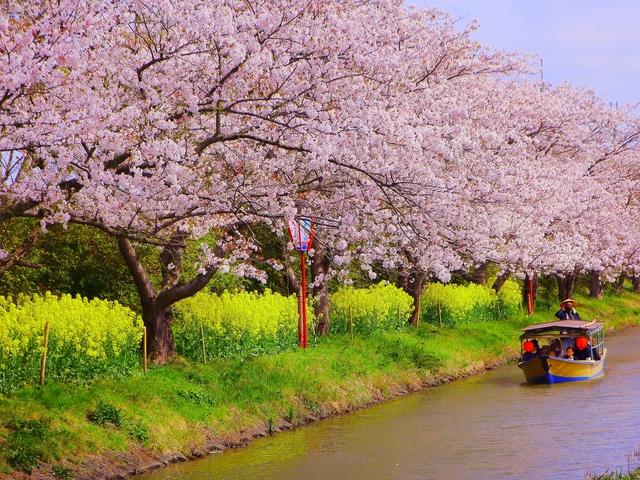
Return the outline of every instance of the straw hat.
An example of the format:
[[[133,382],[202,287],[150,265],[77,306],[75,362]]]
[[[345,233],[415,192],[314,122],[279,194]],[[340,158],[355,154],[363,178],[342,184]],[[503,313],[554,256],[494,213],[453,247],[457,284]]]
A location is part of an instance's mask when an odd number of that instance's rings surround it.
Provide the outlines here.
[[[578,306],[578,302],[570,298],[568,299],[566,299],[560,303],[560,308],[564,308],[564,305],[567,303],[571,302],[573,307],[574,307]]]

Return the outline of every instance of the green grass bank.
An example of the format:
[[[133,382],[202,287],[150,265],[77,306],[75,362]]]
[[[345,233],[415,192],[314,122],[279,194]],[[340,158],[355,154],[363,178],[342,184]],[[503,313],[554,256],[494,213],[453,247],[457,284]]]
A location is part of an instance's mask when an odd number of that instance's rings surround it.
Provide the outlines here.
[[[247,443],[252,439],[334,415],[338,415],[426,387],[468,376],[516,359],[518,355],[518,330],[526,325],[552,319],[554,310],[544,310],[503,321],[487,321],[451,328],[422,324],[419,329],[359,336],[339,335],[324,338],[311,348],[267,356],[232,360],[216,359],[204,365],[178,358],[170,365],[116,380],[98,380],[88,385],[48,382],[41,388],[28,388],[0,397],[0,478],[27,478],[29,474],[43,478],[100,478],[131,475],[172,462],[202,456],[211,451]],[[626,291],[621,294],[608,294],[604,301],[577,296],[583,319],[599,318],[612,331],[639,324],[640,295]]]

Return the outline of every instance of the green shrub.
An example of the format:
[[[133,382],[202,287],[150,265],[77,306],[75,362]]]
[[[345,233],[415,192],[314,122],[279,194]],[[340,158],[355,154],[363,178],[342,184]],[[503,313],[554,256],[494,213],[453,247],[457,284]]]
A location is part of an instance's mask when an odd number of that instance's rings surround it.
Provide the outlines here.
[[[133,438],[143,443],[149,441],[150,438],[148,428],[140,422],[132,423],[129,428],[129,435]]]
[[[344,334],[350,332],[350,320],[349,307],[352,314],[354,333],[363,334],[395,330],[406,326],[413,309],[413,302],[410,296],[400,289],[382,282],[367,289],[358,289],[351,287],[343,287],[329,297],[329,321],[331,333]]]
[[[88,420],[98,425],[103,426],[110,424],[117,428],[122,428],[124,421],[124,417],[120,408],[116,407],[112,402],[99,400],[95,409],[88,413]]]

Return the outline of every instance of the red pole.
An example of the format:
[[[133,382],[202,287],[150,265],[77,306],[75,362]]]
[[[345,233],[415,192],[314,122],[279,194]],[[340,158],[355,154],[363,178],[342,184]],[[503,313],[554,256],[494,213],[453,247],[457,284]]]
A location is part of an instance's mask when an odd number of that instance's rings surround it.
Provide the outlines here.
[[[298,333],[299,347],[301,347],[302,349],[303,343],[303,336],[302,307],[303,302],[302,291],[300,291],[297,296],[298,304]]]
[[[301,262],[302,290],[302,317],[303,329],[302,338],[303,342],[302,344],[302,348],[307,348],[308,346],[307,324],[306,317],[306,267],[305,260],[304,251],[301,251]]]

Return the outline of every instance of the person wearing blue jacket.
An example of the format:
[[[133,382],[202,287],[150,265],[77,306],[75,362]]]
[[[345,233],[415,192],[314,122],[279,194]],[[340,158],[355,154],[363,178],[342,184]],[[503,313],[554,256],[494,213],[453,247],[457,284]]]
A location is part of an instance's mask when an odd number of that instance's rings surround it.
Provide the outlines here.
[[[601,356],[599,353],[597,348],[592,346],[587,338],[581,337],[576,339],[576,350],[574,354],[574,360],[593,360],[597,361],[601,360]]]

